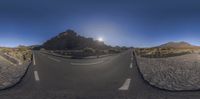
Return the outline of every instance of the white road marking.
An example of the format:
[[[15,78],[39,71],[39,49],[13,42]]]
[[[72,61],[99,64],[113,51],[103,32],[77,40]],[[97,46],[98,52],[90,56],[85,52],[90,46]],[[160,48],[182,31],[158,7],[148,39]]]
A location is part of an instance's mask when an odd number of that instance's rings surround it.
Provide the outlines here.
[[[38,81],[40,81],[39,76],[37,71],[34,71],[35,80]]]
[[[100,62],[90,63],[71,63],[71,65],[93,65],[103,63],[105,61],[98,61]]]
[[[130,84],[131,80],[129,77],[128,79],[126,79],[124,83],[119,89],[120,90],[124,91],[129,89]]]
[[[36,65],[35,56],[33,52],[33,65]]]
[[[133,67],[131,62],[130,64],[130,68],[132,68]]]
[[[50,57],[48,57],[48,58],[57,62],[60,62],[60,60]]]
[[[133,53],[131,53],[131,61],[133,61]]]

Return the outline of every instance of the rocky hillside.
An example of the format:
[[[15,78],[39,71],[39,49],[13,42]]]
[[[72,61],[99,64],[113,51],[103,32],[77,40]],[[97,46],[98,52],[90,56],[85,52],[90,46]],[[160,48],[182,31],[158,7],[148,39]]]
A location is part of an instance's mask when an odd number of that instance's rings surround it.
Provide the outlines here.
[[[0,56],[2,56],[11,62],[18,65],[21,64],[31,61],[32,56],[32,52],[31,49],[25,46],[18,46],[20,47],[13,48],[1,47],[0,50]],[[19,61],[17,62],[13,61],[15,60]]]
[[[63,32],[47,41],[42,45],[43,48],[49,50],[78,50],[86,48],[101,49],[101,50],[109,48],[109,46],[105,45],[104,42],[100,42],[92,39],[93,38],[88,38],[78,35],[75,31],[71,30],[66,30],[68,31]]]

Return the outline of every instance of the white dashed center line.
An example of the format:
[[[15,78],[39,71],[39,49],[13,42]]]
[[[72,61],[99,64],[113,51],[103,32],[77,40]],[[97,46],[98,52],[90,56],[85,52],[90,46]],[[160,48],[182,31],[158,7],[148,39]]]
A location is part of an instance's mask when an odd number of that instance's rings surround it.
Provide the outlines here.
[[[119,90],[124,91],[128,90],[130,85],[131,79],[129,78],[127,78],[124,83],[119,89]]]
[[[39,76],[37,71],[34,71],[35,80],[38,81],[40,81]]]
[[[48,58],[57,62],[60,62],[60,60],[50,57],[48,57]]]
[[[133,57],[131,57],[131,61],[133,61]]]
[[[131,62],[130,64],[130,68],[132,68],[133,67]]]
[[[33,65],[36,65],[35,56],[33,52]]]

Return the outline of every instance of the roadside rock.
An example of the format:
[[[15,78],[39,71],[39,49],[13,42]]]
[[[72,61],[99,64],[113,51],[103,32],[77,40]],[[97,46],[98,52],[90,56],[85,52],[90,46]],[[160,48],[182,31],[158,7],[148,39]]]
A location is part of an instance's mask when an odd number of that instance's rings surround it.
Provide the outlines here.
[[[137,60],[140,71],[142,74],[145,80],[149,82],[152,85],[158,87],[162,89],[177,91],[186,90],[196,90],[200,89],[200,55],[198,54],[186,54],[188,55],[176,56],[178,57],[160,58],[149,58],[137,57]]]
[[[19,82],[22,77],[25,73],[28,67],[29,63],[29,62],[19,65],[14,65],[12,64],[7,60],[0,56],[0,89],[4,89],[10,87],[14,85],[18,82]]]

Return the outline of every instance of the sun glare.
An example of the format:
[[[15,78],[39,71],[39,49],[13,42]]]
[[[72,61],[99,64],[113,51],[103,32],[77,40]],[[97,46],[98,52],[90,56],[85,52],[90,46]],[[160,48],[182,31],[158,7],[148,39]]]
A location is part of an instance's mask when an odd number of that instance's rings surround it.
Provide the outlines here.
[[[99,37],[98,40],[99,42],[103,42],[103,38],[101,37]]]

